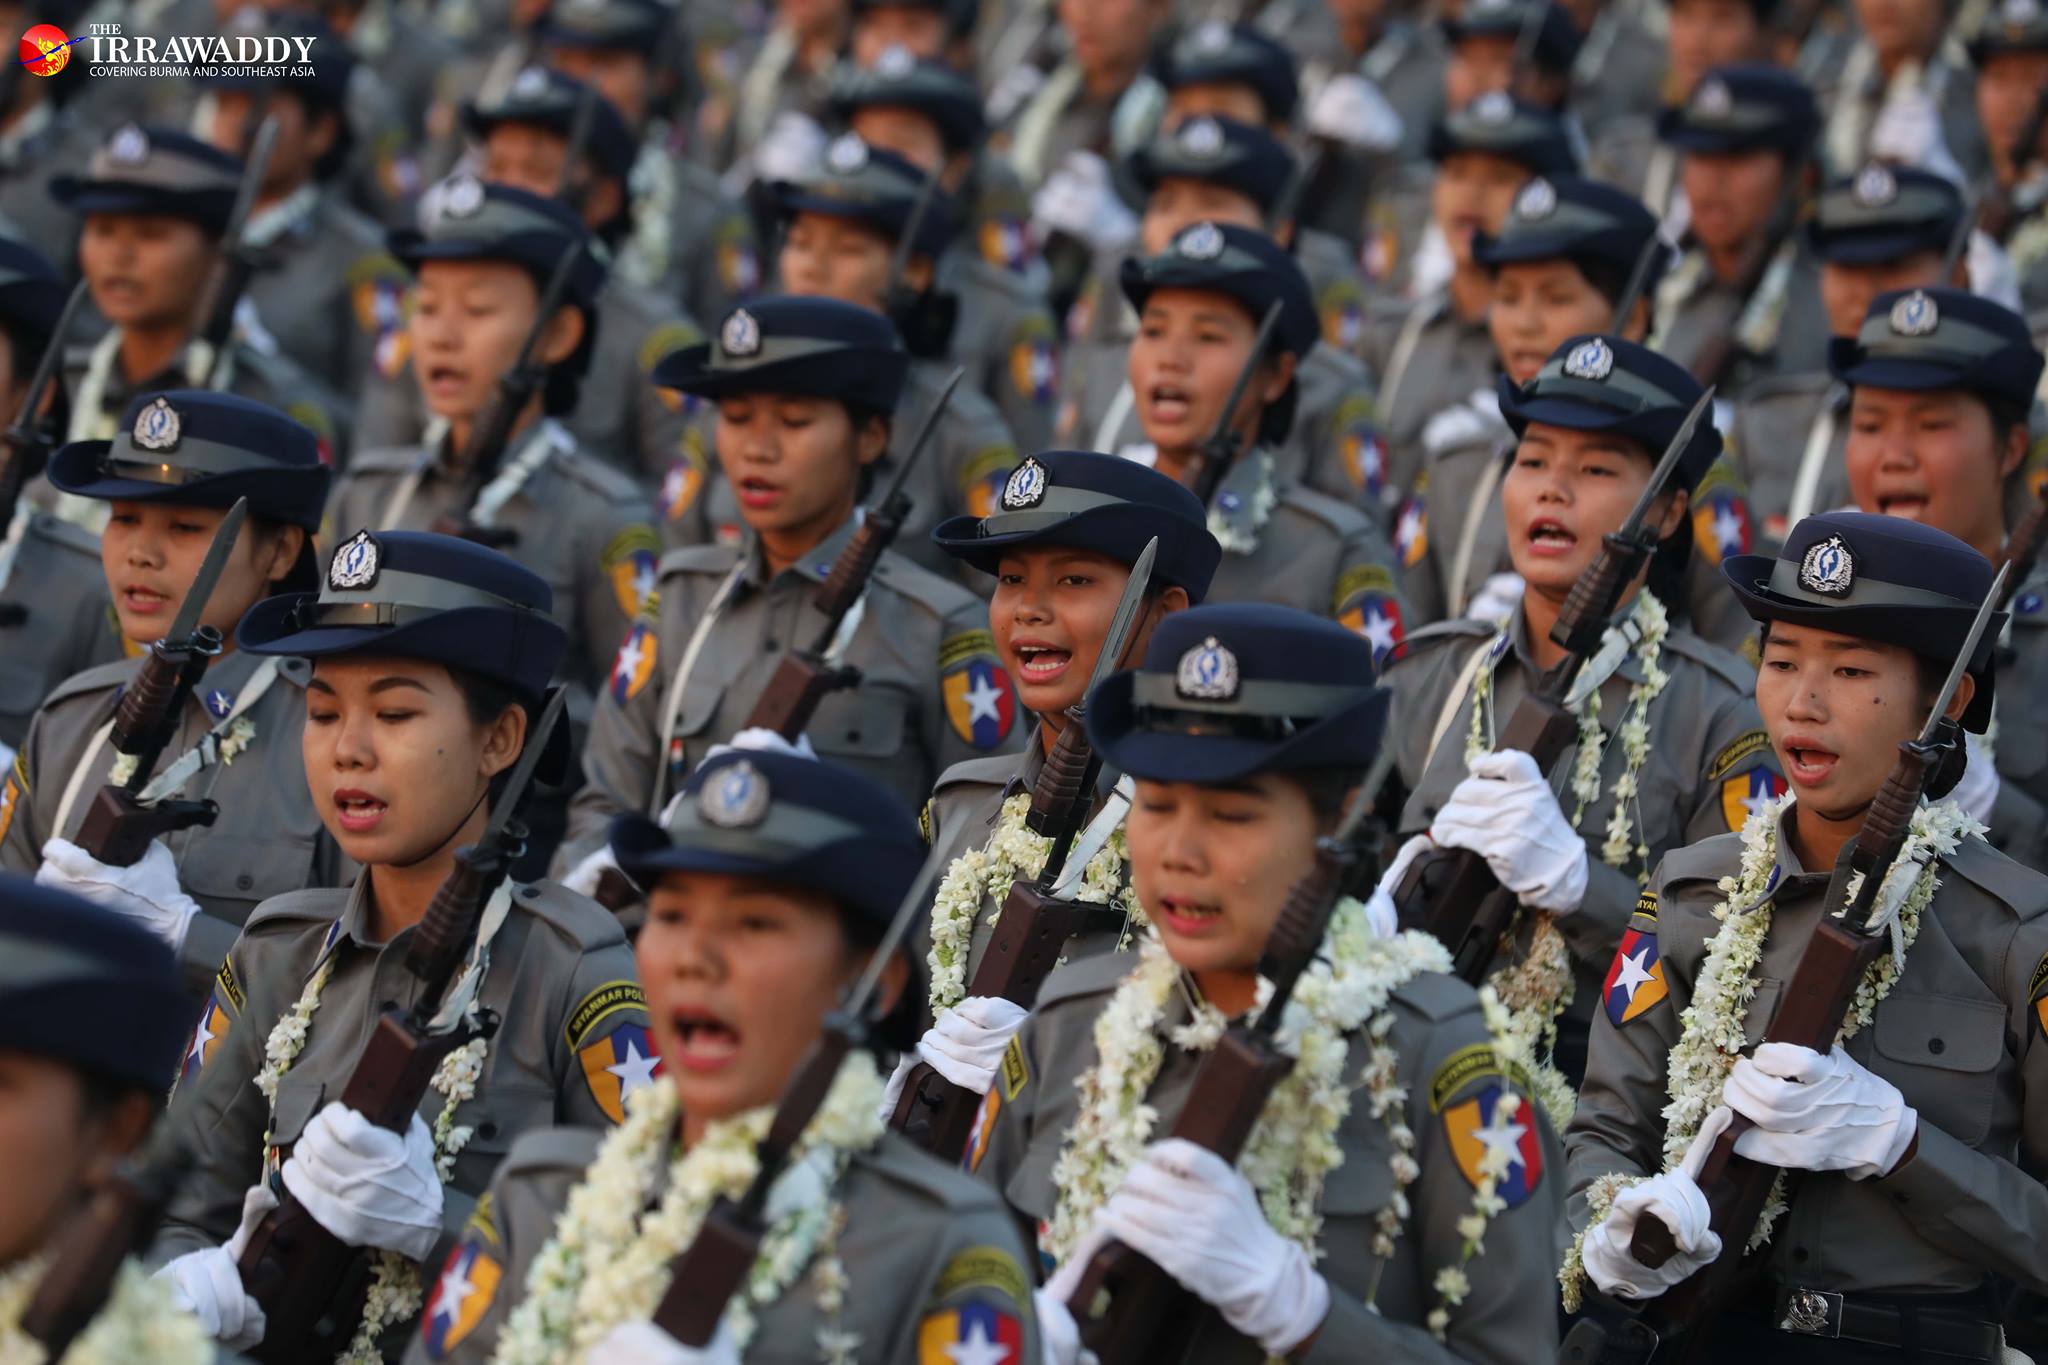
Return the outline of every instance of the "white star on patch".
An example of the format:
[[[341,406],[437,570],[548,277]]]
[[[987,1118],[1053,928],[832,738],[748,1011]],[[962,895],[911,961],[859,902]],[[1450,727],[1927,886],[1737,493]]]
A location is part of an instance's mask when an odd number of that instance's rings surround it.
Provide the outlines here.
[[[201,1018],[196,1029],[193,1043],[187,1054],[187,1059],[203,1064],[205,1046],[215,1039],[216,1035],[212,1033],[209,1027],[212,1011],[210,1007]]]
[[[1003,693],[991,683],[987,677],[976,678],[975,684],[965,693],[964,698],[970,708],[969,723],[985,718],[992,721],[1000,721],[999,703]]]
[[[1423,515],[1418,509],[1411,506],[1402,512],[1396,530],[1396,544],[1405,554],[1413,544],[1422,527]]]
[[[1376,655],[1383,654],[1394,648],[1396,642],[1394,624],[1391,617],[1375,609],[1364,617],[1362,633],[1372,644]]]
[[[1731,506],[1724,504],[1716,510],[1712,525],[1716,540],[1724,554],[1741,549],[1742,521]]]
[[[636,633],[623,644],[619,653],[616,666],[620,676],[630,679],[636,676],[642,657],[640,636]]]
[[[636,597],[643,601],[654,590],[657,580],[656,565],[642,560],[634,575],[633,586]]]
[[[434,1313],[436,1319],[445,1319],[451,1323],[459,1322],[462,1314],[462,1305],[477,1290],[468,1278],[458,1259],[455,1263],[451,1262],[441,1279],[438,1298]]]
[[[1626,993],[1628,1001],[1632,1004],[1638,990],[1653,979],[1652,973],[1643,966],[1650,949],[1645,947],[1621,958],[1620,970],[1614,985]]]
[[[968,1340],[948,1345],[944,1349],[946,1356],[957,1365],[1006,1365],[1012,1358],[1011,1348],[988,1338],[986,1324],[976,1322],[971,1329]]]
[[[1488,1126],[1474,1130],[1473,1137],[1488,1149],[1489,1153],[1504,1154],[1506,1165],[1501,1169],[1504,1175],[1518,1165],[1527,1165],[1520,1147],[1521,1138],[1529,1132],[1528,1125],[1509,1122],[1504,1112],[1497,1106]]]
[[[1766,788],[1753,789],[1750,795],[1744,798],[1742,803],[1750,816],[1755,816],[1773,799]]]
[[[641,1054],[635,1041],[628,1039],[626,1046],[626,1058],[604,1069],[619,1080],[621,1102],[639,1090],[651,1087],[655,1071],[659,1065],[659,1056]]]

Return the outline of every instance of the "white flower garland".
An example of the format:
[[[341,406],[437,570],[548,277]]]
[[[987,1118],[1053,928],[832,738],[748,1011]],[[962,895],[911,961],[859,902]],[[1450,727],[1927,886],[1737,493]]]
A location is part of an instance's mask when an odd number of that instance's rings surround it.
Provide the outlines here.
[[[1036,876],[1051,848],[1051,839],[1031,833],[1024,824],[1031,797],[1021,792],[1005,800],[995,829],[983,847],[965,852],[953,861],[940,885],[931,911],[931,946],[927,959],[931,977],[928,999],[934,1018],[948,1012],[966,996],[965,978],[974,931],[985,897],[998,903],[986,922],[995,924],[1002,904],[1018,875]],[[1125,921],[1119,949],[1128,944],[1132,922],[1145,929],[1150,926],[1127,883],[1128,853],[1121,824],[1087,864],[1075,900],[1111,906],[1123,910]]]
[[[1663,1171],[1675,1170],[1709,1113],[1720,1104],[1724,1083],[1746,1046],[1744,1024],[1758,985],[1755,976],[1770,928],[1773,910],[1766,900],[1776,868],[1780,824],[1795,799],[1789,793],[1763,805],[1744,823],[1739,871],[1718,883],[1723,898],[1712,912],[1721,927],[1707,945],[1692,1000],[1681,1016],[1681,1037],[1668,1056]],[[1983,837],[1987,828],[1949,800],[1918,808],[1897,858],[1888,869],[1876,901],[1878,916],[1890,925],[1894,947],[1867,970],[1835,1042],[1845,1042],[1866,1027],[1902,972],[1905,954],[1916,940],[1923,913],[1941,884],[1937,860],[1952,855],[1963,839]],[[1575,1311],[1584,1293],[1583,1231],[1574,1240],[1560,1273],[1566,1309]],[[1589,1228],[1604,1218],[1616,1195],[1641,1179],[1617,1174],[1602,1177],[1589,1192]],[[1745,1252],[1766,1244],[1785,1205],[1782,1171]],[[1860,889],[1860,873],[1849,880],[1839,918]]]
[[[121,1265],[107,1302],[62,1357],[62,1365],[131,1365],[145,1361],[153,1365],[212,1365],[216,1344],[195,1319],[175,1306],[168,1286],[143,1272],[131,1259]],[[0,1365],[45,1365],[48,1356],[43,1346],[21,1330],[20,1323],[46,1268],[43,1257],[18,1262],[0,1275]]]
[[[1249,555],[1257,551],[1259,535],[1278,503],[1273,480],[1274,459],[1270,453],[1261,446],[1244,459],[1252,468],[1252,483],[1243,513],[1237,517],[1228,517],[1213,504],[1207,515],[1207,527],[1226,553]]]
[[[550,1365],[583,1360],[617,1325],[649,1318],[669,1285],[671,1263],[691,1242],[716,1198],[742,1195],[759,1170],[757,1147],[774,1114],[768,1107],[712,1123],[689,1150],[671,1159],[680,1106],[673,1082],[664,1076],[629,1099],[627,1121],[608,1135],[527,1275],[523,1297],[500,1334],[494,1365]],[[770,1202],[772,1224],[742,1294],[726,1307],[726,1318],[736,1350],[743,1353],[757,1331],[756,1311],[776,1303],[811,1263],[812,1285],[827,1324],[816,1335],[822,1360],[840,1362],[856,1358],[861,1340],[838,1323],[849,1283],[835,1250],[846,1212],[832,1196],[853,1153],[870,1148],[881,1137],[884,1083],[868,1053],[856,1052],[843,1064],[818,1115],[805,1131]],[[646,1209],[658,1176],[665,1169],[670,1181],[657,1209]],[[785,1202],[781,1192],[791,1177],[808,1180]]]
[[[620,251],[616,269],[622,280],[645,289],[660,285],[670,272],[672,252],[671,230],[678,191],[678,179],[667,144],[666,123],[657,122],[643,141],[628,177],[628,193],[631,204],[632,228]]]
[[[361,1317],[348,1344],[336,1358],[336,1365],[381,1365],[383,1356],[377,1344],[381,1333],[418,1315],[424,1298],[418,1262],[386,1249],[373,1254],[372,1275]],[[455,1126],[457,1108],[475,1096],[488,1040],[479,1034],[443,1058],[429,1084],[445,1101],[432,1126],[436,1171],[444,1186],[451,1177],[456,1159],[475,1133],[472,1125]],[[265,1061],[254,1079],[269,1104],[270,1123],[274,1126],[277,1089],[303,1050],[311,1022],[334,969],[335,956],[328,954],[308,981],[296,1003],[279,1020],[265,1040]],[[274,1128],[267,1125],[262,1144],[267,1160],[273,1145]]]
[[[1396,1083],[1398,1059],[1388,1041],[1394,1018],[1386,1008],[1394,991],[1421,971],[1449,971],[1449,954],[1436,939],[1412,930],[1387,940],[1376,936],[1360,903],[1346,899],[1333,915],[1323,954],[1300,979],[1285,1015],[1278,1042],[1298,1063],[1274,1091],[1238,1163],[1273,1228],[1317,1256],[1323,1182],[1345,1157],[1334,1137],[1351,1108],[1351,1091],[1343,1080],[1351,1033],[1362,1031],[1370,1046],[1360,1082],[1372,1114],[1388,1126],[1393,1193],[1375,1220],[1374,1254],[1389,1256],[1409,1211],[1405,1190],[1419,1174],[1413,1133],[1403,1120],[1406,1094]],[[1040,1235],[1041,1247],[1059,1262],[1073,1254],[1095,1215],[1118,1188],[1153,1136],[1158,1115],[1145,1100],[1165,1058],[1164,1009],[1184,976],[1161,942],[1143,942],[1139,965],[1120,985],[1093,1028],[1099,1059],[1077,1080],[1080,1110],[1051,1172],[1059,1200]],[[1227,1023],[1215,1008],[1202,1001],[1189,1024],[1173,1031],[1171,1043],[1195,1052],[1213,1047]],[[1257,998],[1270,999],[1272,984],[1262,977]]]

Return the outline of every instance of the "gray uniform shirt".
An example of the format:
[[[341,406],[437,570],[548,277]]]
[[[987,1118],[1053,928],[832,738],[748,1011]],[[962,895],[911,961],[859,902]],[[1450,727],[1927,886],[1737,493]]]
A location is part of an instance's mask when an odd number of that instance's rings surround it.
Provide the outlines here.
[[[180,885],[200,906],[178,955],[187,982],[197,995],[228,945],[261,901],[292,891],[336,884],[349,868],[320,823],[306,780],[300,743],[309,666],[302,660],[286,660],[275,681],[245,713],[255,730],[245,751],[194,776],[179,795],[186,799],[212,799],[222,810],[214,824],[173,833],[163,840],[177,862]],[[126,659],[81,672],[56,688],[36,715],[7,786],[0,794],[0,869],[32,876],[40,865],[43,845],[57,835],[73,840],[118,757],[106,735],[123,689],[136,678],[143,660]],[[263,660],[233,651],[210,667],[186,704],[174,737],[158,763],[159,773],[193,747],[226,715]],[[57,818],[68,788],[77,790],[61,829]]]
[[[856,1334],[862,1363],[908,1365],[970,1356],[945,1351],[956,1342],[979,1340],[1007,1345],[1006,1361],[1036,1362],[1039,1348],[1019,1233],[994,1193],[889,1132],[875,1147],[853,1156],[833,1195],[847,1216],[836,1250],[848,1279],[843,1308],[835,1317],[820,1309],[812,1276],[805,1275],[769,1304],[752,1303],[758,1330],[742,1359],[762,1365],[816,1360],[820,1330],[834,1328]],[[450,1271],[429,1299],[430,1312],[453,1293],[452,1326],[439,1332],[430,1324],[405,1357],[413,1365],[442,1361],[481,1365],[491,1358],[506,1321],[522,1299],[532,1263],[553,1236],[556,1221],[598,1153],[603,1134],[581,1129],[548,1129],[523,1136],[504,1162],[449,1262]],[[650,1196],[658,1202],[667,1187],[665,1171]]]
[[[1419,301],[1374,302],[1366,316],[1362,336],[1363,357],[1378,386],[1378,418],[1388,446],[1387,483],[1402,494],[1427,491],[1416,486],[1424,464],[1422,433],[1428,421],[1447,408],[1465,402],[1476,391],[1490,386],[1497,365],[1494,345],[1483,322],[1467,322],[1456,316],[1446,295],[1437,292]]]
[[[30,511],[5,586],[0,588],[0,747],[20,749],[33,716],[51,690],[69,676],[124,657],[124,642],[108,595],[96,536],[51,515]]]
[[[1888,1176],[1857,1181],[1838,1173],[1798,1173],[1789,1188],[1790,1205],[1760,1256],[1766,1273],[1785,1283],[1834,1291],[1953,1292],[1971,1290],[1993,1274],[2037,1291],[2048,1287],[2048,1146],[2048,1003],[2048,881],[1972,838],[1941,860],[1941,883],[1899,977],[1869,1025],[1844,1045],[1850,1056],[1897,1087],[1917,1116],[1917,1153]],[[1709,941],[1718,930],[1719,878],[1737,873],[1741,841],[1732,833],[1667,854],[1636,930],[1653,935],[1664,997],[1617,1026],[1605,1010],[1594,1026],[1589,1069],[1567,1137],[1573,1223],[1585,1223],[1584,1189],[1604,1173],[1648,1174],[1661,1169],[1668,1054],[1679,1038]],[[1781,835],[1769,931],[1743,1027],[1747,1045],[1759,1041],[1822,913],[1830,909],[1828,870],[1808,871]]]
[[[1660,282],[1656,297],[1657,329],[1649,344],[1705,381],[1717,383],[1717,400],[1739,401],[1767,376],[1825,370],[1828,329],[1818,290],[1818,267],[1810,256],[1791,239],[1777,247],[1754,287],[1746,294],[1715,276],[1698,249],[1688,249]],[[1702,375],[1710,347],[1719,351],[1725,338],[1733,341],[1722,374]]]
[[[1414,976],[1392,995],[1390,1044],[1399,1057],[1396,1081],[1408,1097],[1401,1116],[1413,1132],[1420,1173],[1405,1192],[1409,1207],[1391,1258],[1381,1263],[1371,1252],[1376,1216],[1393,1194],[1386,1120],[1370,1117],[1370,1106],[1355,1101],[1335,1135],[1344,1157],[1323,1184],[1318,1268],[1330,1285],[1330,1312],[1301,1360],[1308,1365],[1371,1360],[1436,1365],[1457,1361],[1520,1365],[1553,1356],[1557,1347],[1554,1279],[1562,1188],[1553,1175],[1561,1156],[1555,1135],[1521,1079],[1504,1077],[1473,989],[1445,975]],[[980,1121],[991,1128],[974,1168],[1025,1219],[1044,1227],[1058,1203],[1053,1168],[1080,1110],[1077,1081],[1098,1059],[1093,1026],[1137,956],[1117,953],[1074,963],[1053,973],[1032,1016],[1011,1045]],[[1430,1283],[1440,1268],[1459,1261],[1462,1242],[1454,1226],[1471,1212],[1474,1189],[1452,1130],[1505,1087],[1525,1097],[1516,1119],[1529,1115],[1519,1164],[1528,1187],[1487,1225],[1482,1254],[1463,1262],[1472,1287],[1439,1342],[1422,1325],[1437,1299]],[[1156,1135],[1165,1136],[1189,1098],[1201,1056],[1170,1045],[1145,1100],[1157,1112]],[[1194,1362],[1256,1362],[1265,1358],[1260,1348],[1213,1317],[1188,1358]],[[1166,1005],[1162,1034],[1188,1021],[1187,1004],[1177,993]],[[1367,1052],[1353,1034],[1345,1074],[1358,1087]]]
[[[661,560],[657,597],[628,634],[598,703],[584,757],[584,785],[572,805],[568,835],[554,865],[568,869],[603,842],[611,819],[624,810],[654,811],[657,781],[671,795],[708,751],[741,729],[788,650],[812,647],[826,623],[812,599],[855,526],[850,520],[795,565],[769,580],[754,542],[672,551]],[[888,551],[879,562],[842,660],[862,671],[859,686],[825,696],[806,731],[820,757],[860,770],[900,794],[908,808],[920,806],[939,773],[960,760],[992,753],[1015,754],[1024,738],[1016,698],[986,627],[986,608],[977,597]],[[676,678],[700,627],[704,636],[687,678]],[[715,616],[706,616],[730,579],[732,594]]]
[[[374,940],[368,876],[350,888],[300,891],[273,898],[260,907],[220,964],[211,1000],[197,1027],[179,1085],[190,1092],[173,1111],[197,1162],[172,1201],[151,1255],[158,1262],[227,1241],[240,1223],[244,1190],[276,1173],[312,1116],[341,1096],[384,1008],[413,1006],[421,985],[404,966],[412,927],[381,943]],[[594,903],[545,882],[516,887],[508,916],[494,940],[477,1001],[499,1018],[471,1098],[463,1103],[456,1122],[474,1130],[444,1188],[442,1250],[462,1227],[513,1141],[525,1132],[567,1122],[598,1128],[621,1119],[624,1095],[659,1074],[631,952],[614,917]],[[270,1031],[295,1004],[321,961],[334,961],[300,1053],[278,1085],[274,1107],[255,1085]],[[382,1337],[385,1359],[397,1359],[412,1322]],[[443,1096],[429,1088],[419,1112],[430,1128],[443,1107]]]
[[[243,326],[252,345],[273,345],[307,374],[319,376],[343,402],[352,405],[376,367],[381,347],[388,354],[401,323],[406,274],[384,248],[381,228],[325,187],[309,185],[270,214],[250,221],[261,225],[268,239],[255,249],[256,267],[246,291],[244,314],[253,308],[254,322]]]

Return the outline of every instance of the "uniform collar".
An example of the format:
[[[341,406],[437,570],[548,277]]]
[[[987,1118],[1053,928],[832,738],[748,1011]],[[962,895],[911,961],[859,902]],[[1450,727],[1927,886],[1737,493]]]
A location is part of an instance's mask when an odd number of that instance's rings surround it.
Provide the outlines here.
[[[776,583],[791,575],[814,584],[821,584],[829,574],[842,549],[861,523],[863,510],[857,506],[853,514],[821,542],[803,555],[772,583],[767,579],[765,564],[757,536],[749,529],[742,552],[745,557],[746,569],[743,581],[750,589],[772,588]]]
[[[1540,676],[1544,670],[1535,660],[1528,632],[1526,615],[1520,610],[1516,610],[1511,617],[1508,632],[1511,648],[1518,662],[1534,676]],[[1631,685],[1640,684],[1645,677],[1636,649],[1631,649],[1618,666],[1614,675],[1626,679]]]
[[[310,180],[268,208],[251,214],[245,226],[243,241],[256,249],[270,248],[286,237],[298,235],[310,229],[313,212],[320,205],[321,191],[317,182]]]
[[[1782,898],[1798,899],[1825,890],[1831,879],[1831,872],[1809,871],[1802,865],[1795,848],[1793,837],[1796,803],[1787,803],[1780,813],[1775,864],[1766,896],[1757,904],[1776,903]],[[1854,848],[1852,841],[1843,848],[1842,858],[1846,859]],[[1757,907],[1737,907],[1744,911]]]

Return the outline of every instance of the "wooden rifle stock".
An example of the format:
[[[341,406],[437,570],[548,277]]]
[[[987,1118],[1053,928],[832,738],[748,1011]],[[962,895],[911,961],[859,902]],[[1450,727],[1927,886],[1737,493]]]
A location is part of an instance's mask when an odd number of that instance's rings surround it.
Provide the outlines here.
[[[2048,486],[2044,486],[2042,494],[2035,499],[2007,541],[2005,562],[2011,567],[2001,591],[2001,608],[2007,606],[2034,569],[2048,534]]]
[[[22,1332],[42,1345],[47,1361],[60,1361],[109,1300],[123,1263],[150,1241],[177,1186],[192,1162],[190,1152],[167,1135],[168,1123],[160,1120],[158,1135],[148,1151],[124,1163],[92,1196],[83,1213],[67,1222],[55,1239],[51,1257],[19,1322]]]
[[[212,825],[219,812],[213,801],[166,800],[145,804],[138,797],[179,726],[186,701],[223,643],[219,630],[203,625],[185,639],[155,642],[134,682],[124,691],[113,721],[110,742],[115,751],[136,761],[125,785],[103,785],[87,810],[75,842],[97,860],[110,866],[132,866],[146,853],[152,840],[188,827]]]
[[[857,685],[860,675],[858,669],[829,665],[825,659],[839,626],[864,591],[883,553],[901,526],[902,513],[886,506],[870,512],[843,548],[812,601],[827,621],[814,647],[794,650],[784,656],[750,713],[745,728],[769,728],[793,743],[807,728],[821,700],[830,693]]]

